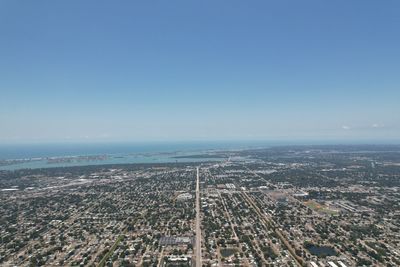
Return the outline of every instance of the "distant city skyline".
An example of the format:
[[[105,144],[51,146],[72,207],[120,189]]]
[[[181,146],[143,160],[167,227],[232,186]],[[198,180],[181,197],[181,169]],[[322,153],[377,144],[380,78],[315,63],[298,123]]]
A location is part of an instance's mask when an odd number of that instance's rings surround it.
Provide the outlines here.
[[[36,1],[7,1],[0,2],[0,143],[51,142],[110,142],[244,140],[298,140],[380,142],[400,142],[400,1],[250,1]]]

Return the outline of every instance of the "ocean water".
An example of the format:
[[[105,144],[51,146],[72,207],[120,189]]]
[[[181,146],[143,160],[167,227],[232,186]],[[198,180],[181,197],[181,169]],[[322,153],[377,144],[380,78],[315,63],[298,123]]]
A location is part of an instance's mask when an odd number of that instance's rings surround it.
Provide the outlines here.
[[[0,160],[11,159],[21,159],[47,157],[80,156],[91,155],[114,154],[147,153],[167,153],[176,152],[199,151],[210,150],[233,149],[240,149],[269,146],[275,144],[271,142],[187,142],[151,142],[147,143],[64,143],[60,144],[56,143],[40,144],[0,144]]]
[[[12,170],[28,168],[42,168],[72,166],[111,164],[140,163],[187,162],[193,162],[213,160],[224,160],[220,158],[174,158],[178,156],[191,155],[219,150],[231,150],[268,147],[278,143],[266,142],[153,142],[151,143],[91,143],[81,144],[77,143],[51,144],[34,144],[0,145],[0,170]],[[85,157],[95,156],[104,155],[104,158],[99,159],[95,157],[90,159]],[[65,160],[57,161],[57,159],[71,157],[70,160]]]

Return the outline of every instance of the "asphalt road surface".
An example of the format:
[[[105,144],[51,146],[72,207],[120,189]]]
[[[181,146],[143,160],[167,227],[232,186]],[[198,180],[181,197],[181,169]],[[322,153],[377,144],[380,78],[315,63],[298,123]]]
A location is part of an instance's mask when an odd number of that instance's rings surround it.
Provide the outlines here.
[[[195,244],[196,250],[196,267],[200,267],[202,266],[201,257],[201,237],[200,218],[200,192],[199,171],[199,167],[197,167],[197,171],[196,188],[196,246]]]

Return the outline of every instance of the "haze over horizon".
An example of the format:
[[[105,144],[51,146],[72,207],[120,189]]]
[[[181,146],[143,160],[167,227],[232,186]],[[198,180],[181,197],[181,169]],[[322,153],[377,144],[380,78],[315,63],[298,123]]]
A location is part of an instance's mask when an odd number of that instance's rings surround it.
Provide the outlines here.
[[[396,1],[272,1],[172,1],[39,1],[7,1],[0,2],[0,143],[47,142],[86,142],[232,140],[321,140],[398,142],[400,138],[400,2]]]

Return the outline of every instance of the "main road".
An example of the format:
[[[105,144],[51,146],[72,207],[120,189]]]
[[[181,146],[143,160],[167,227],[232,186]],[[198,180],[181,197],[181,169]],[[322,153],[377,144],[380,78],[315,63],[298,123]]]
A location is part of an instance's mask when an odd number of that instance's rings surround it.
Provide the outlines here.
[[[195,246],[196,252],[195,256],[196,258],[196,267],[200,267],[202,266],[201,257],[201,241],[200,214],[200,184],[199,179],[200,181],[199,174],[199,167],[197,167],[196,187],[196,242]]]

